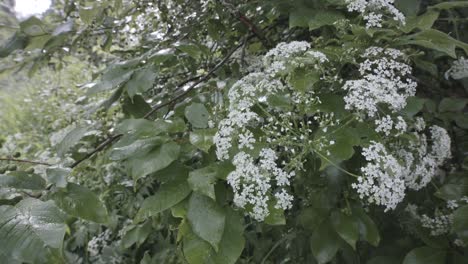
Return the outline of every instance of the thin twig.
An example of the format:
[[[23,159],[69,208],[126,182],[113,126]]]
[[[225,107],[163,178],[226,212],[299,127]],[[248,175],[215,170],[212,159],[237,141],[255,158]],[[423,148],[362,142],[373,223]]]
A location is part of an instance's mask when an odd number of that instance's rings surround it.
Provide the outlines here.
[[[267,260],[269,256],[273,253],[275,249],[279,246],[285,241],[291,238],[289,237],[291,236],[287,235],[285,236],[276,242],[270,250],[264,257],[261,262],[261,264],[264,264]]]
[[[228,11],[250,30],[262,43],[264,47],[269,48],[271,47],[270,42],[265,36],[265,35],[262,30],[261,30],[247,17],[238,10],[236,8],[232,3],[229,3],[224,0],[219,0],[220,4],[222,5],[228,9]]]
[[[152,108],[152,110],[147,113],[143,118],[147,119],[148,118],[154,113],[164,107],[178,101],[186,96],[192,90],[198,85],[203,82],[207,80],[220,68],[228,61],[234,52],[238,49],[243,46],[243,42],[233,49],[214,67],[210,71],[187,88],[184,92],[170,100],[162,104],[157,105]],[[179,87],[175,89],[179,89],[181,87]]]
[[[41,165],[51,166],[53,165],[45,162],[37,161],[26,160],[22,159],[8,158],[0,158],[0,161],[18,162],[21,163],[28,163],[32,164]]]
[[[119,134],[111,136],[104,141],[100,144],[91,152],[87,154],[81,159],[77,161],[70,166],[70,168],[73,168],[80,164],[82,162],[91,157],[98,152],[99,152],[109,145],[113,142],[120,138],[122,135],[123,134]]]
[[[220,68],[226,63],[235,51],[244,45],[244,42],[230,51],[221,61],[210,70],[206,75],[193,77],[181,83],[176,89],[176,90],[181,88],[185,85],[191,81],[199,79],[195,82],[181,94],[166,102],[155,106],[149,112],[144,115],[143,119],[149,119],[153,113],[168,105],[172,104],[178,101],[183,98],[192,90],[198,85],[203,82],[207,80]],[[111,136],[100,144],[91,152],[81,159],[72,164],[70,167],[74,168],[84,161],[91,157],[105,148],[112,143],[120,138],[123,134],[121,134]],[[246,41],[250,38],[246,38],[245,42]]]

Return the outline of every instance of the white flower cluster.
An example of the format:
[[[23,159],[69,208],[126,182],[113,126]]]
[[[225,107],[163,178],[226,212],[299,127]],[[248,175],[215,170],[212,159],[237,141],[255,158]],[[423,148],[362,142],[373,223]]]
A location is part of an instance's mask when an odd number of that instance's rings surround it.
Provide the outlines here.
[[[428,184],[437,173],[437,168],[443,164],[446,159],[450,157],[450,149],[451,141],[446,130],[437,126],[433,126],[430,128],[432,143],[431,149],[429,149],[425,134],[418,135],[415,131],[414,136],[418,139],[415,143],[409,144],[392,144],[390,149],[386,148],[383,144],[373,141],[369,147],[363,149],[362,154],[368,162],[361,170],[364,175],[359,177],[357,183],[352,184],[352,187],[356,189],[361,199],[367,197],[367,202],[385,206],[385,211],[395,208],[404,198],[406,189],[419,190]]]
[[[445,75],[446,79],[449,79],[449,77],[453,77],[452,78],[457,80],[465,78],[468,78],[468,59],[463,58],[465,57],[460,57],[458,60],[454,61],[451,68],[447,71]]]
[[[461,205],[465,205],[468,204],[468,196],[464,196],[458,200],[451,200],[447,201],[447,208],[452,209],[450,210],[455,210],[461,206]]]
[[[401,166],[396,158],[390,154],[382,144],[377,142],[372,142],[372,145],[363,149],[363,155],[368,162],[366,166],[361,169],[364,175],[358,178],[358,183],[353,183],[352,187],[356,189],[361,199],[367,197],[367,202],[385,206],[385,211],[393,209],[403,200],[405,193],[404,168]]]
[[[460,205],[464,205],[468,204],[468,197],[464,196],[458,200],[451,200],[447,201],[446,208],[441,208],[441,210],[436,210],[433,217],[431,217],[426,214],[419,215],[418,211],[418,207],[416,205],[410,204],[407,206],[406,211],[410,213],[411,217],[417,220],[421,223],[422,227],[429,229],[431,236],[438,236],[442,235],[449,234],[453,223],[453,211],[457,209]],[[459,246],[464,247],[465,245],[461,243],[455,241],[460,240],[456,238],[454,242]]]
[[[366,21],[366,28],[378,27],[381,28],[384,17],[384,15],[388,15],[392,17],[395,21],[399,22],[404,25],[406,23],[405,16],[393,5],[395,0],[346,0],[348,5],[347,7],[349,12],[353,12],[355,11],[361,13]]]
[[[255,136],[255,129],[263,128],[276,121],[263,118],[251,109],[255,106],[265,105],[268,96],[284,92],[288,93],[290,89],[287,84],[283,83],[278,75],[287,72],[290,68],[303,66],[304,64],[313,65],[327,61],[326,57],[323,53],[310,50],[310,43],[294,41],[290,43],[281,43],[275,48],[269,51],[263,58],[263,68],[247,75],[233,85],[228,92],[229,110],[228,116],[219,123],[217,132],[213,139],[216,146],[216,155],[219,160],[231,160],[236,169],[228,175],[228,182],[234,190],[234,203],[241,208],[248,208],[252,216],[259,221],[264,220],[269,214],[269,206],[273,205],[278,209],[289,209],[292,205],[293,198],[286,189],[290,184],[290,178],[294,176],[294,171],[289,172],[277,165],[278,157],[272,148],[262,147],[255,152],[255,146],[260,144],[274,145],[270,139],[265,142],[259,142],[259,138]],[[291,112],[283,114],[286,118],[291,118]]]
[[[300,41],[293,41],[288,43],[282,42],[284,43],[279,43],[276,47],[268,51],[265,55],[263,60],[265,65],[269,65],[271,69],[275,66],[271,67],[270,63],[284,63],[292,57],[296,55],[302,55],[306,51],[310,49],[310,44],[306,42]]]
[[[221,121],[218,127],[218,131],[214,137],[214,142],[217,148],[216,152],[218,159],[223,160],[229,159],[229,150],[232,146],[233,140],[237,135],[239,142],[239,149],[252,149],[253,145],[256,141],[251,131],[247,128],[249,124],[260,120],[260,116],[250,109],[264,94],[273,93],[285,89],[281,82],[277,80],[273,80],[263,73],[251,73],[235,83],[230,90],[228,95],[230,104],[229,107],[229,113],[227,117]]]
[[[393,128],[397,131],[397,135],[399,135],[407,131],[408,126],[405,120],[401,116],[397,116],[396,120],[398,121],[394,122],[391,116],[387,115],[380,119],[376,119],[375,123],[377,127],[376,128],[376,132],[381,132],[385,134],[387,136],[389,136]]]
[[[395,111],[403,109],[406,105],[407,98],[415,95],[417,83],[406,77],[411,73],[411,67],[405,63],[397,61],[404,59],[404,54],[400,51],[393,49],[385,49],[378,47],[370,47],[363,55],[366,60],[360,64],[360,73],[363,78],[358,80],[353,80],[347,81],[343,87],[348,93],[344,98],[346,105],[346,109],[361,111],[373,118],[378,111],[379,104],[384,104],[388,106],[390,110]]]
[[[151,2],[147,2],[145,7],[138,7],[139,12],[135,15],[131,15],[125,16],[123,19],[113,22],[117,25],[122,28],[118,31],[112,32],[121,34],[121,39],[130,47],[134,47],[140,44],[144,37],[155,37],[152,35],[162,35],[162,32],[157,31],[150,34],[150,36],[145,36],[145,30],[152,30],[154,21],[158,21],[161,17],[159,8]],[[155,19],[147,19],[150,17]]]
[[[280,187],[289,185],[289,179],[294,176],[294,172],[287,173],[276,165],[277,155],[272,149],[266,148],[260,152],[258,163],[254,162],[254,158],[250,155],[244,152],[240,152],[236,154],[233,160],[236,169],[228,175],[227,180],[234,191],[234,203],[239,207],[244,208],[248,205],[252,205],[252,215],[257,221],[262,221],[269,215],[268,204],[270,199],[269,194],[271,190],[271,184],[273,180]],[[282,189],[275,194],[277,201],[276,208],[281,209],[289,209],[292,205],[293,197],[284,190],[286,189]]]
[[[455,239],[454,242],[455,245],[461,247],[466,247],[466,244],[462,241],[464,240],[459,239]]]
[[[108,242],[111,238],[111,233],[112,233],[109,228],[107,230],[94,237],[88,242],[87,247],[87,251],[89,252],[90,256],[98,256],[101,250]]]
[[[437,173],[438,167],[442,165],[451,155],[450,151],[451,141],[450,137],[445,129],[437,126],[430,127],[432,145],[430,150],[428,146],[428,140],[424,134],[413,133],[413,134],[417,140],[408,146],[397,146],[397,157],[402,160],[405,167],[405,181],[408,188],[415,190],[419,190],[427,185]]]
[[[453,215],[451,214],[448,215],[442,214],[435,215],[433,218],[430,217],[425,214],[423,214],[420,219],[422,226],[431,230],[430,232],[431,236],[437,236],[449,233],[453,218]]]
[[[302,41],[294,41],[287,43],[280,43],[274,48],[267,52],[263,59],[263,63],[265,68],[265,72],[273,76],[279,73],[286,71],[288,65],[296,66],[303,66],[304,63],[324,63],[328,60],[326,56],[322,53],[314,50],[310,50],[310,44],[306,42]],[[300,60],[295,59],[296,57],[300,57]]]

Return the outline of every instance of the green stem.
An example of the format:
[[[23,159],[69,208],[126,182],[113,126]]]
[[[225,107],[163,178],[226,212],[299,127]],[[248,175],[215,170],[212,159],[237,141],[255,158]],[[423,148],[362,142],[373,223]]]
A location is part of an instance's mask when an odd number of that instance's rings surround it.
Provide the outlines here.
[[[454,31],[455,31],[455,35],[457,40],[460,40],[460,36],[458,28],[458,22],[455,18],[454,13],[453,15],[453,11],[450,11],[448,12],[450,17],[449,20],[453,25]]]
[[[356,178],[361,177],[361,176],[350,172],[342,168],[338,165],[319,152],[317,150],[313,149],[314,152],[326,161],[328,162],[341,171],[351,176]]]
[[[275,243],[275,244],[265,256],[262,260],[261,263],[262,264],[264,264],[268,258],[279,245],[289,238],[289,236],[284,236],[284,237]]]

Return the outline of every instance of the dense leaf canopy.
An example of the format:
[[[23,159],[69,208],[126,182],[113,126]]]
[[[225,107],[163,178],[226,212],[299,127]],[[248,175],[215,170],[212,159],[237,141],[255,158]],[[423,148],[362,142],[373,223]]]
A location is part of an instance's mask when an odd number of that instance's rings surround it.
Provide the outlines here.
[[[192,1],[179,0],[137,1],[118,0],[84,1],[57,0],[47,13],[20,19],[14,17],[12,0],[0,3],[0,258],[7,263],[220,263],[393,263],[416,264],[468,263],[468,50],[468,1],[428,0],[214,0]]]

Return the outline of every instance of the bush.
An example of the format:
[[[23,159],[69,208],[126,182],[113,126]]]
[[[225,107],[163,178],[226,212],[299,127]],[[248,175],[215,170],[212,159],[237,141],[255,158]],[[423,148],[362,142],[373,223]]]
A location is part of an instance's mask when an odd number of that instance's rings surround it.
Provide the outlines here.
[[[155,3],[144,1],[112,1],[59,3],[41,18],[33,17],[18,23],[18,30],[0,51],[5,61],[4,74],[19,69],[35,77],[10,78],[0,95],[3,111],[0,115],[3,143],[0,153],[0,254],[9,263],[408,263],[467,263],[468,221],[466,93],[468,86],[467,2],[361,0],[280,1],[165,1]],[[17,86],[27,86],[12,94],[11,90]]]

